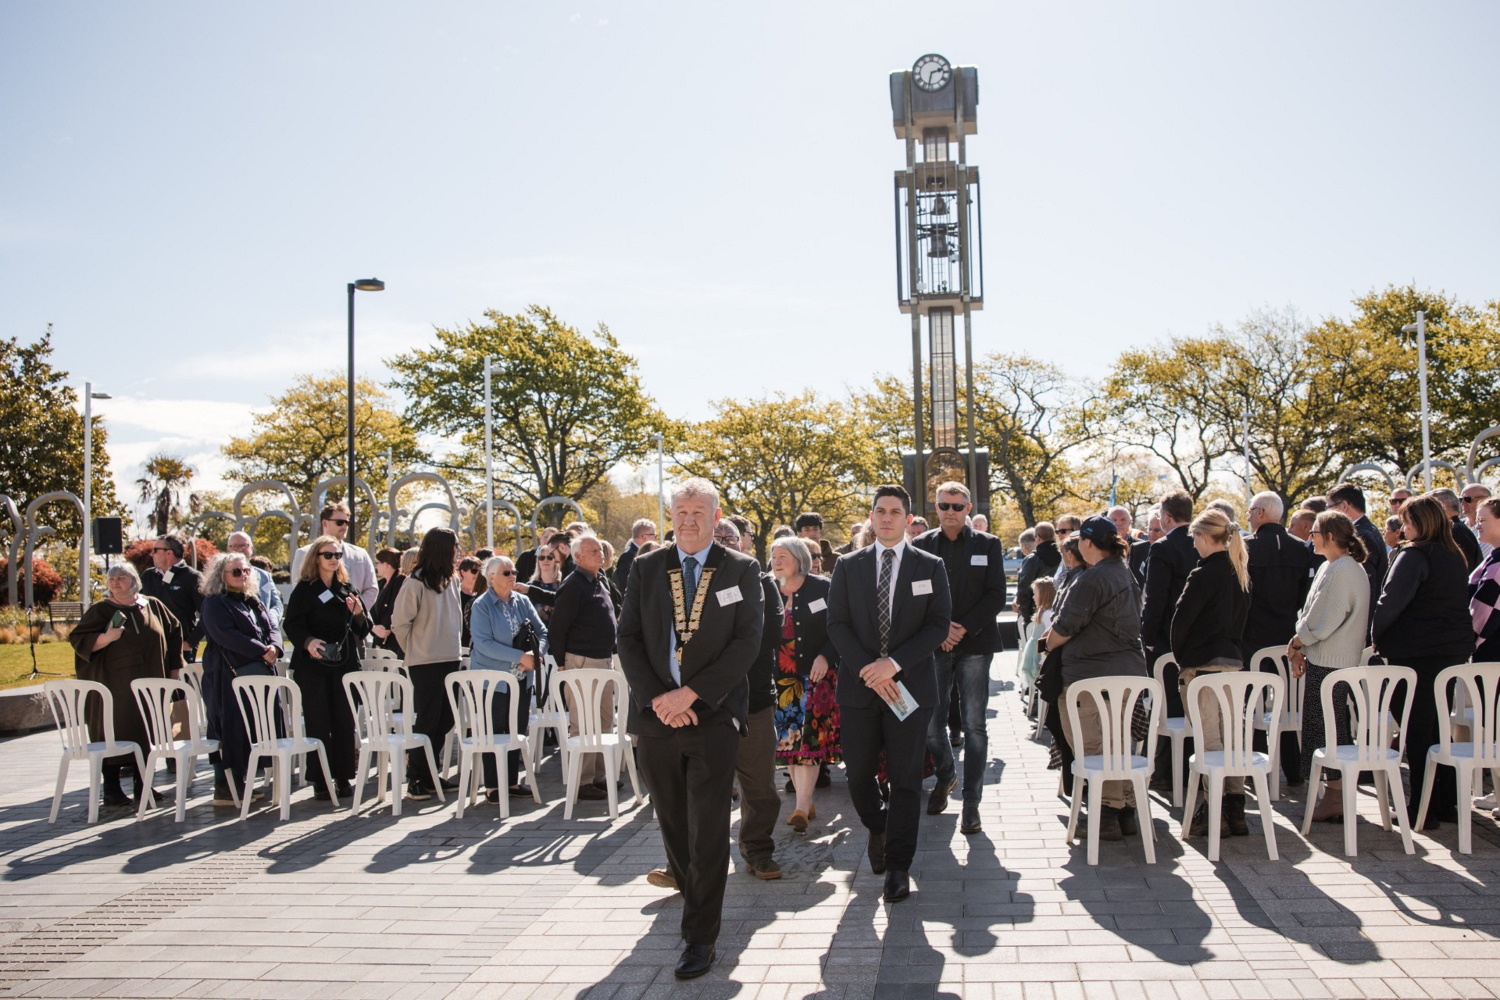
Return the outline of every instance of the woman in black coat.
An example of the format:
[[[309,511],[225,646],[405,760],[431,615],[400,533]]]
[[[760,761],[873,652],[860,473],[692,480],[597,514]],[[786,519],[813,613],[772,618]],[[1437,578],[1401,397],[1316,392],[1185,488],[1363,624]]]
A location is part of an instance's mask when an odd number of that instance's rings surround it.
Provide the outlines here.
[[[343,675],[361,668],[356,651],[360,639],[369,633],[371,625],[359,597],[352,589],[342,559],[344,542],[327,534],[314,540],[301,567],[300,579],[289,598],[283,624],[284,632],[294,645],[290,668],[302,696],[306,735],[323,741],[333,773],[334,791],[338,796],[351,795],[356,753],[354,721],[343,685]],[[316,798],[329,798],[329,776],[322,774],[321,761],[314,771]]]
[[[1414,824],[1423,788],[1428,750],[1438,742],[1438,712],[1434,687],[1435,676],[1449,666],[1466,662],[1474,651],[1475,640],[1469,608],[1467,562],[1453,537],[1452,526],[1441,503],[1428,495],[1409,499],[1400,511],[1406,543],[1400,547],[1390,566],[1373,616],[1372,635],[1376,650],[1386,663],[1410,667],[1417,672],[1406,736],[1407,757],[1410,765],[1408,815]],[[1456,773],[1448,766],[1436,770],[1426,828],[1435,829],[1442,820],[1457,820]],[[1402,705],[1393,704],[1393,712],[1399,717]]]
[[[199,617],[208,642],[203,657],[203,690],[209,737],[220,741],[220,749],[214,760],[214,805],[232,806],[234,802],[229,790],[227,769],[240,793],[245,793],[250,743],[244,720],[233,693],[233,678],[240,676],[271,676],[282,651],[280,631],[275,619],[257,597],[254,571],[243,554],[230,552],[215,557],[202,575],[200,588],[204,598]]]
[[[406,578],[401,572],[401,553],[391,548],[383,548],[375,554],[376,573],[379,580],[379,592],[369,615],[372,624],[373,646],[391,652],[399,659],[404,659],[404,654],[391,629],[391,613]]]

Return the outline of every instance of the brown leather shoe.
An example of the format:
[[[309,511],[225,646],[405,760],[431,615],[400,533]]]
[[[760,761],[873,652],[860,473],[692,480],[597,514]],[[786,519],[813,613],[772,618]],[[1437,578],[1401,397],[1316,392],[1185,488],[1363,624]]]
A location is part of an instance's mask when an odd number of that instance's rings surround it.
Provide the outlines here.
[[[679,892],[679,887],[675,878],[668,869],[653,869],[648,873],[647,878],[648,883],[656,887]]]
[[[778,863],[772,857],[758,857],[745,860],[747,870],[756,877],[763,880],[775,880],[782,878],[782,871]]]

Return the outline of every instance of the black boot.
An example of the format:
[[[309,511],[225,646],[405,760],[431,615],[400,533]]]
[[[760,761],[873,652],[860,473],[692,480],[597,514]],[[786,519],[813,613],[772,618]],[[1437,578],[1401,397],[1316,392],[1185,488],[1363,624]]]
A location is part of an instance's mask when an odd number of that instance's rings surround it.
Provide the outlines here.
[[[1242,794],[1234,795],[1224,795],[1222,806],[1223,822],[1231,836],[1248,836],[1250,831],[1246,820],[1245,811],[1246,796]]]
[[[1100,841],[1121,841],[1124,837],[1120,820],[1120,810],[1103,805],[1099,819],[1098,836]]]
[[[121,806],[129,804],[130,800],[124,791],[121,784],[121,775],[119,766],[105,768],[102,774],[102,783],[103,803],[107,806]]]
[[[1139,826],[1135,807],[1127,806],[1117,810],[1119,826],[1124,836],[1133,836],[1139,833]]]

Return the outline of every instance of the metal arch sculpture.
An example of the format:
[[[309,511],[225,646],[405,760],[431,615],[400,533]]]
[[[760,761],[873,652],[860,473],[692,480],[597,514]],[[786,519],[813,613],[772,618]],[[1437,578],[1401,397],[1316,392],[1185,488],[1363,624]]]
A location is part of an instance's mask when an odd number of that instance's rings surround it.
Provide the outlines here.
[[[243,507],[246,498],[259,492],[279,491],[286,497],[286,510],[299,511],[299,506],[292,488],[282,480],[262,480],[246,484],[237,491],[232,502],[232,510],[236,523],[235,530],[244,530],[245,522],[258,520],[258,516],[245,513]]]
[[[17,605],[18,591],[19,553],[26,534],[24,521],[13,499],[8,495],[0,494],[0,505],[10,523],[8,528],[9,542],[6,551],[8,557],[7,568],[7,588],[9,604],[13,607]]]
[[[515,540],[518,556],[520,547],[523,543],[523,522],[521,514],[516,506],[506,501],[500,500],[494,500],[494,507],[508,511],[513,519]],[[480,529],[481,517],[485,514],[487,501],[481,501],[474,506],[471,512],[470,523],[470,531],[474,549],[479,549]]]
[[[1451,463],[1438,459],[1431,459],[1424,462],[1419,463],[1406,473],[1405,484],[1408,489],[1415,489],[1414,482],[1417,476],[1422,474],[1426,465],[1433,469],[1446,469],[1462,487],[1466,480],[1464,474]]]
[[[32,499],[25,508],[23,527],[25,538],[26,583],[25,588],[26,608],[34,607],[34,549],[37,540],[55,533],[55,528],[38,525],[35,518],[38,510],[49,503],[66,500],[73,504],[78,514],[85,536],[78,548],[79,556],[79,578],[84,606],[89,604],[88,590],[90,558],[86,535],[85,512],[82,501],[70,491],[61,490],[47,493]]]
[[[1350,465],[1341,472],[1337,482],[1347,482],[1350,476],[1356,473],[1366,471],[1377,473],[1383,477],[1389,487],[1394,490],[1398,484],[1396,479],[1384,465],[1371,461]]]
[[[404,534],[414,545],[420,544],[416,534],[416,523],[421,514],[428,510],[441,510],[448,513],[450,524],[458,520],[459,515],[446,504],[439,501],[431,501],[418,506],[411,514]],[[399,538],[402,533],[397,532],[395,537]]]
[[[1478,457],[1480,445],[1485,441],[1500,434],[1500,425],[1488,427],[1477,435],[1470,446],[1465,467],[1466,483],[1475,483],[1480,482],[1480,470],[1489,467],[1495,460],[1487,461],[1477,468],[1475,464]]]
[[[397,537],[397,522],[398,498],[400,490],[407,485],[416,482],[434,482],[443,487],[448,499],[447,505],[450,515],[450,528],[456,532],[461,531],[460,508],[450,483],[438,473],[421,471],[408,474],[394,481],[389,488],[388,497],[388,509],[391,513],[391,526],[389,538],[393,544]],[[428,505],[423,505],[412,516],[411,524],[415,524],[416,516]]]
[[[530,524],[531,533],[534,545],[538,536],[537,532],[540,513],[546,506],[559,503],[567,505],[573,509],[580,521],[584,519],[583,512],[580,506],[570,498],[562,496],[552,496],[539,501],[534,508]]]

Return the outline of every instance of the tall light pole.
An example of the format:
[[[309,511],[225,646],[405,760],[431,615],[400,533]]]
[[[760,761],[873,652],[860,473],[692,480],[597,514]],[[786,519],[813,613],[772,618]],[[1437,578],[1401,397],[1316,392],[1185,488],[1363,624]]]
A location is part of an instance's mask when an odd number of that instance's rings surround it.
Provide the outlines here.
[[[486,356],[484,367],[485,443],[486,509],[487,521],[487,546],[492,552],[494,548],[493,489],[492,462],[492,356]],[[519,537],[516,542],[519,549]]]
[[[656,439],[658,454],[658,530],[665,536],[666,529],[664,513],[664,469],[663,446],[663,433],[657,432]]]
[[[1424,491],[1430,493],[1432,486],[1430,447],[1430,438],[1425,337],[1426,322],[1425,311],[1418,311],[1416,322],[1402,326],[1402,332],[1406,334],[1415,333],[1419,358],[1419,378],[1423,458],[1423,469]]]
[[[368,278],[355,281],[347,284],[348,308],[347,436],[347,486],[346,501],[350,510],[350,523],[349,539],[355,538],[357,527],[355,495],[355,337],[355,291],[383,291],[386,283],[377,278]]]
[[[84,432],[83,495],[84,520],[80,542],[81,561],[86,568],[90,565],[92,521],[91,509],[92,477],[92,399],[112,399],[109,394],[93,392],[92,382],[85,381]],[[80,596],[83,607],[86,611],[91,602],[91,574],[86,570],[80,582]]]

